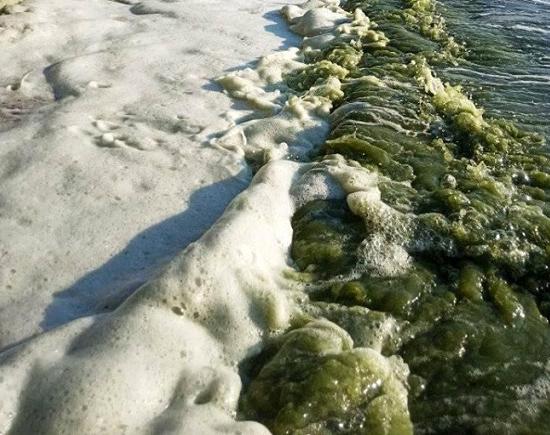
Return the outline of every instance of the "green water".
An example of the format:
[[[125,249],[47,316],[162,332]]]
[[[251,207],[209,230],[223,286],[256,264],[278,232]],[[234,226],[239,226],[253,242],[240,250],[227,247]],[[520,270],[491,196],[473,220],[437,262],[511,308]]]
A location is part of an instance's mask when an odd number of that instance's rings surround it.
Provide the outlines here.
[[[308,68],[287,78],[289,86],[300,92],[334,75],[343,80],[344,98],[336,102],[330,136],[317,157],[336,152],[378,174],[383,206],[362,209],[347,201],[313,201],[297,211],[293,219],[292,258],[306,285],[308,300],[304,305],[305,315],[287,332],[273,340],[260,355],[245,365],[247,384],[241,400],[242,416],[264,422],[275,434],[396,434],[417,433],[550,434],[550,279],[550,153],[542,135],[511,122],[510,117],[496,117],[469,98],[467,91],[452,84],[434,89],[431,80],[439,73],[448,79],[453,68],[481,57],[490,63],[502,58],[502,47],[484,42],[485,53],[471,50],[452,34],[435,7],[429,0],[353,0],[344,5],[350,11],[361,7],[390,41],[385,47],[337,44],[312,57]],[[394,325],[382,334],[383,324]],[[406,268],[398,259],[407,256]]]

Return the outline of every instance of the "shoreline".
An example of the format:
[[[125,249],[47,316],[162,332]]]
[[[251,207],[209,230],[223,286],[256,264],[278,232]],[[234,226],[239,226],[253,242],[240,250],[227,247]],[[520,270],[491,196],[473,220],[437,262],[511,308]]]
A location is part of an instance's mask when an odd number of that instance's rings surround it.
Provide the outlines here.
[[[203,12],[189,10],[189,2],[132,2],[128,12],[143,18],[114,57],[109,33],[107,48],[51,64],[43,73],[55,101],[30,118],[52,121],[41,133],[46,140],[55,138],[57,122],[65,128],[63,139],[85,138],[103,153],[159,168],[174,156],[185,166],[177,146],[186,140],[203,144],[193,150],[186,177],[204,160],[209,174],[219,166],[245,186],[204,234],[180,251],[157,260],[157,273],[141,269],[130,284],[121,278],[114,285],[127,290],[113,298],[103,285],[103,314],[70,322],[5,351],[0,357],[6,394],[0,417],[0,432],[39,433],[241,433],[427,433],[457,429],[519,433],[546,428],[550,349],[549,312],[546,297],[550,234],[547,200],[549,151],[542,136],[519,128],[508,120],[488,116],[463,87],[438,77],[447,65],[481,68],[506,56],[506,50],[487,45],[488,60],[450,35],[435,1],[406,0],[399,2],[313,0],[301,5],[285,5],[281,11],[291,30],[304,38],[299,42],[286,38],[280,50],[264,56],[258,62],[231,69],[205,85],[195,73],[177,74],[184,66],[166,61],[181,41],[169,43],[169,30],[151,43],[150,58],[141,56],[144,27],[177,22],[202,23]],[[183,88],[193,83],[213,92],[217,81],[234,100],[226,107],[225,132],[201,127],[190,116],[172,113]],[[97,108],[99,95],[114,97],[125,110],[78,123],[83,112]],[[54,324],[58,314],[87,315],[101,310],[73,307],[70,291],[48,315]],[[31,73],[5,89],[28,96],[39,88]],[[119,273],[125,259],[115,257],[102,272]],[[103,185],[130,188],[112,176]],[[192,92],[184,97],[209,102]],[[151,249],[158,253],[169,236]],[[94,274],[83,283],[102,282]],[[176,175],[159,181],[177,183]],[[197,56],[195,50],[182,51],[189,57]],[[120,85],[101,77],[120,78]],[[68,152],[63,143],[52,148]],[[130,88],[149,91],[134,95]],[[54,103],[62,110],[48,112]],[[205,193],[207,202],[218,195]]]

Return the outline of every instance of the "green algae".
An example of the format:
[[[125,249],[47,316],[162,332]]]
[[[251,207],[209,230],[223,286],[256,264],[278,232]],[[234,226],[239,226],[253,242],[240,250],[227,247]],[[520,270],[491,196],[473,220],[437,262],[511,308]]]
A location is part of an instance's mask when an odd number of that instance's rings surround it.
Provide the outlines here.
[[[352,70],[358,66],[362,60],[363,54],[362,50],[358,49],[358,48],[351,45],[347,45],[337,44],[339,45],[332,46],[327,49],[325,49],[322,55],[323,58],[348,70]]]
[[[390,40],[393,48],[403,53],[421,53],[435,62],[446,61],[455,62],[457,57],[464,53],[464,46],[448,33],[445,20],[438,12],[437,3],[433,0],[352,0],[347,2],[346,7],[351,9],[360,8],[375,21],[379,28]]]
[[[374,276],[368,273],[348,281],[344,279],[320,282],[308,292],[313,304],[326,303],[340,306],[338,314],[322,313],[324,317],[340,323],[345,329],[353,331],[354,338],[359,334],[349,324],[347,310],[352,312],[359,307],[369,310],[355,315],[364,319],[375,314],[387,316],[399,322],[399,327],[392,331],[391,344],[381,346],[384,355],[400,355],[407,364],[411,372],[409,379],[409,408],[416,433],[447,433],[454,431],[485,433],[543,433],[549,422],[541,412],[550,405],[544,392],[539,392],[534,385],[542,383],[546,389],[550,376],[546,362],[550,356],[550,333],[547,319],[542,315],[535,296],[524,289],[506,282],[496,274],[495,270],[472,262],[450,262],[424,254],[417,256],[408,273],[395,277]],[[363,333],[371,337],[371,342],[376,341],[376,335],[368,323],[361,325]],[[526,414],[518,415],[517,409],[524,409]],[[533,405],[541,411],[532,412]]]
[[[308,65],[305,69],[289,74],[285,78],[286,82],[289,87],[297,91],[303,91],[308,90],[312,87],[324,83],[328,78],[333,77],[340,79],[344,79],[349,73],[347,69],[329,60],[324,59],[312,65]]]
[[[356,263],[356,258],[353,247],[358,245],[362,239],[362,222],[348,211],[344,201],[312,201],[298,211],[293,217],[294,239],[292,246],[292,255],[296,260],[300,269],[319,273],[321,276],[330,272],[334,274],[343,273]]]
[[[415,433],[546,433],[550,424],[550,367],[547,362],[550,357],[550,154],[541,136],[521,129],[508,120],[491,118],[459,87],[438,80],[435,65],[460,62],[469,52],[449,34],[433,0],[348,1],[346,9],[361,8],[377,25],[376,29],[389,40],[382,46],[337,44],[315,53],[306,69],[286,79],[297,93],[329,80],[332,74],[342,81],[343,94],[332,116],[331,134],[320,151],[321,155],[338,153],[377,174],[381,202],[365,203],[361,196],[350,194],[346,201],[314,201],[297,210],[292,221],[294,231],[291,255],[300,276],[307,276],[303,307],[307,321],[275,339],[256,359],[242,401],[242,415],[264,423],[275,433],[410,433],[412,424]],[[374,399],[364,383],[380,375],[374,365],[361,359],[363,347],[406,363],[410,374],[401,380],[407,391],[407,408],[394,401],[384,403],[377,413],[368,413]],[[346,331],[358,348],[340,338],[317,333],[317,319],[326,319]]]
[[[399,359],[384,357],[374,350],[363,348],[353,348],[353,342],[347,333],[334,324],[326,321],[309,322],[305,326],[290,331],[274,340],[262,355],[262,363],[242,400],[242,411],[246,417],[259,419],[268,425],[274,434],[412,434],[412,427],[407,409],[406,392],[403,382],[406,377],[406,369]]]

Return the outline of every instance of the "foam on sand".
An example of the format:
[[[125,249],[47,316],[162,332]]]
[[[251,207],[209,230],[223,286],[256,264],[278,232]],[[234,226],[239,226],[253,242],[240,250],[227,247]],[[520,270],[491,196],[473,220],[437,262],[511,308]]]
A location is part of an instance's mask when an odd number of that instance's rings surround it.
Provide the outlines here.
[[[291,241],[290,217],[294,209],[288,191],[300,168],[297,163],[275,162],[261,170],[250,187],[233,201],[217,224],[176,258],[162,275],[145,286],[113,314],[104,315],[91,325],[86,321],[79,324],[77,337],[73,326],[57,329],[6,353],[2,356],[3,392],[21,392],[3,401],[0,432],[57,434],[88,433],[159,433],[168,430],[172,433],[185,433],[189,428],[228,433],[266,433],[258,424],[232,422],[241,385],[235,367],[260,341],[265,331],[285,327],[289,313],[276,278],[286,266],[286,252]]]
[[[285,327],[290,312],[281,293],[281,268],[285,268],[291,233],[292,200],[287,191],[301,167],[295,163],[279,162],[262,170],[246,194],[237,198],[216,227],[161,271],[175,254],[206,231],[227,204],[249,182],[250,174],[240,155],[203,145],[214,133],[232,126],[232,120],[223,116],[231,104],[208,79],[277,45],[282,39],[262,30],[267,23],[261,13],[274,7],[261,1],[225,4],[217,2],[87,2],[75,10],[70,1],[45,2],[28,0],[23,9],[3,17],[2,56],[11,67],[2,71],[1,111],[2,117],[2,213],[0,222],[3,294],[0,303],[0,347],[5,349],[0,358],[0,433],[190,433],[267,433],[259,423],[234,423],[240,385],[236,364],[257,346],[268,330]],[[81,316],[104,313],[72,322],[44,334],[39,332]],[[112,313],[132,291],[156,275],[137,294]],[[227,27],[228,22],[247,25]]]
[[[232,126],[234,121],[225,115],[232,105],[212,79],[229,69],[277,48],[293,35],[283,31],[269,12],[277,6],[265,1],[218,2],[190,1],[182,2],[97,0],[75,4],[72,0],[27,0],[0,17],[1,68],[0,73],[0,281],[0,349],[78,317],[112,311],[137,288],[156,274],[170,259],[207,230],[221,214],[230,200],[250,183],[251,174],[239,155],[202,145],[214,135]]]

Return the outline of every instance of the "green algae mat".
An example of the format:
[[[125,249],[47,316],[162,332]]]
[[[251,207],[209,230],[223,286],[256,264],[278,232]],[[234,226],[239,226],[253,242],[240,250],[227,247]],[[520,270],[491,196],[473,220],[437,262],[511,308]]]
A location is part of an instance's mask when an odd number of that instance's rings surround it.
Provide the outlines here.
[[[349,13],[359,9],[377,26],[358,41],[336,40],[306,54],[307,67],[284,77],[288,86],[299,93],[334,77],[342,81],[343,96],[334,97],[330,136],[312,160],[337,153],[377,174],[381,201],[366,202],[349,195],[347,200],[318,200],[305,204],[294,214],[291,256],[307,295],[302,315],[289,330],[272,339],[261,353],[243,365],[245,384],[240,407],[241,417],[260,421],[277,434],[550,434],[550,152],[542,136],[505,119],[488,115],[461,87],[441,81],[437,72],[453,65],[504,63],[508,54],[497,47],[471,50],[451,35],[431,0],[354,0],[342,5]]]

